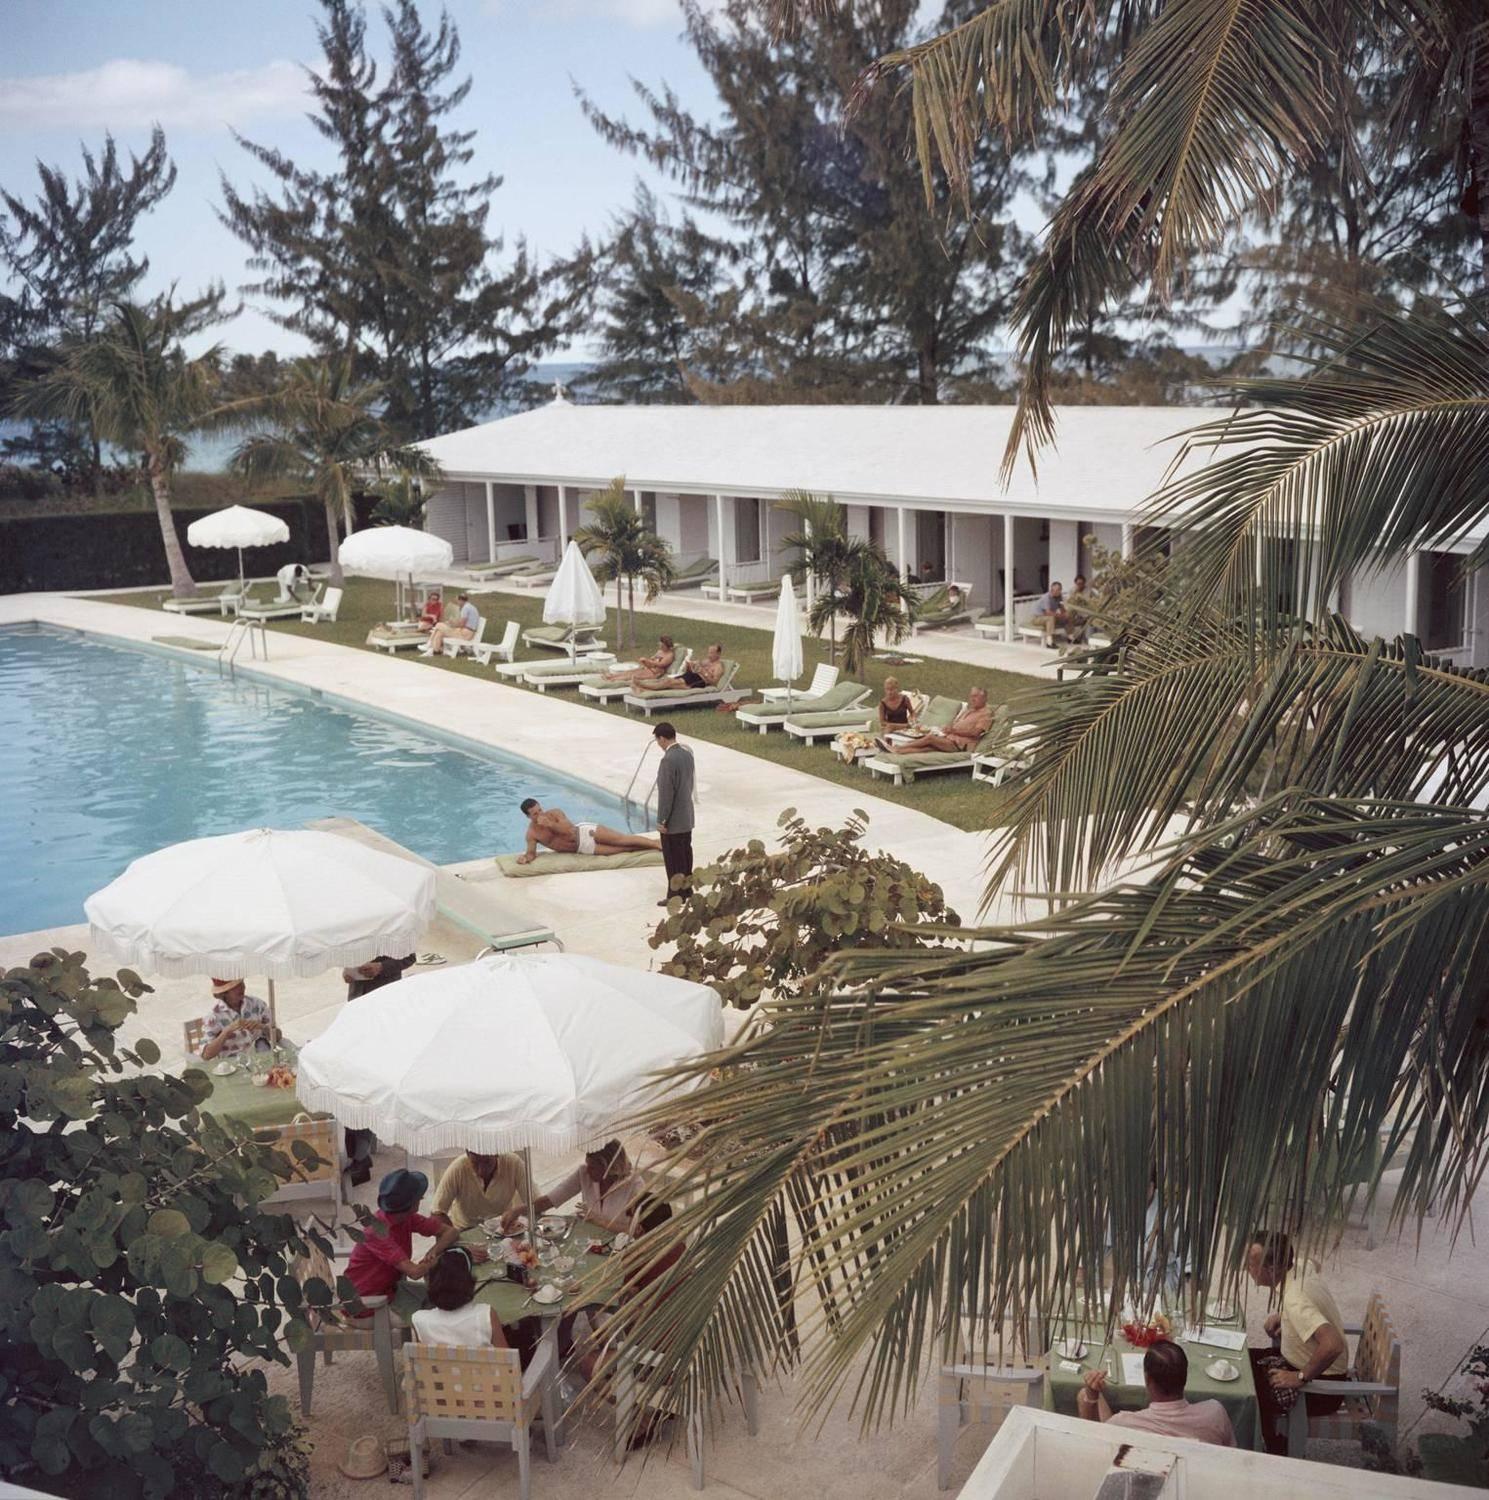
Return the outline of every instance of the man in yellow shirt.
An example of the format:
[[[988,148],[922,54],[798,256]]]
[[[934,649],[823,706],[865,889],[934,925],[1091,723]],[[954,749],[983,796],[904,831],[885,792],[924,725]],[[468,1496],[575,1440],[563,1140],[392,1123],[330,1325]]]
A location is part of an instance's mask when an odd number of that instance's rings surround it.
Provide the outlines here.
[[[431,1214],[448,1219],[457,1229],[463,1231],[505,1213],[518,1198],[523,1178],[522,1159],[514,1154],[485,1155],[468,1151],[449,1164],[438,1183]]]
[[[1345,1398],[1307,1393],[1311,1380],[1340,1380],[1349,1378],[1348,1352],[1341,1316],[1333,1296],[1314,1262],[1296,1260],[1286,1235],[1262,1231],[1255,1235],[1248,1251],[1247,1271],[1259,1287],[1282,1287],[1279,1311],[1268,1314],[1263,1327],[1278,1344],[1278,1351],[1249,1349],[1268,1452],[1285,1454],[1287,1414],[1300,1397],[1305,1398],[1310,1416],[1337,1411]]]

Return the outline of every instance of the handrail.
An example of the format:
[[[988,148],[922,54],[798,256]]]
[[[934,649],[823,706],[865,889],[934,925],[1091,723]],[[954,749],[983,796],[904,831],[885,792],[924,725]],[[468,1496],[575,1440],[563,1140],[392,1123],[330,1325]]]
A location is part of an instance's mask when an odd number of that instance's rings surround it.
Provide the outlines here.
[[[637,764],[623,797],[623,803],[629,816],[629,811],[632,806],[639,806],[642,816],[643,827],[649,823],[651,802],[656,790],[656,782],[654,777],[651,785],[639,803],[632,796],[633,789],[640,774],[647,755],[656,743],[654,738],[648,736]]]
[[[218,657],[218,670],[221,677],[225,664],[229,676],[235,676],[235,661],[244,641],[248,640],[252,659],[258,659],[260,642],[262,646],[263,659],[268,660],[267,633],[264,621],[249,619],[239,616],[234,621],[219,650]],[[256,626],[259,634],[259,639],[255,639],[254,632]]]

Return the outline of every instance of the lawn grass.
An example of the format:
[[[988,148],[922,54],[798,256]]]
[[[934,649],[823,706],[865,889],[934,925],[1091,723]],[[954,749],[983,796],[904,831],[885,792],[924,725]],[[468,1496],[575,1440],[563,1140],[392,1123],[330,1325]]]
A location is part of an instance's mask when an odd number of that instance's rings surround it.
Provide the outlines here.
[[[837,760],[822,741],[810,748],[777,729],[766,735],[710,709],[684,709],[673,714],[682,735],[709,741],[916,809],[963,830],[977,831],[996,824],[1003,791],[970,780],[970,772],[939,773],[901,788]],[[773,686],[770,629],[753,629],[649,612],[636,618],[642,654],[650,652],[658,635],[665,632],[700,653],[712,639],[723,642],[725,655],[740,662],[737,683],[751,687]],[[892,672],[907,689],[965,700],[973,686],[984,686],[994,707],[1029,684],[1025,675],[926,657],[921,665],[900,667],[873,662],[875,688]],[[349,578],[336,624],[309,625],[294,621],[270,622],[268,630],[329,640],[368,651],[365,639],[369,628],[389,617],[393,601],[392,584]],[[516,619],[525,627],[541,623],[542,595],[537,591],[532,598],[503,594],[476,595],[474,601],[487,619],[486,639],[499,639],[507,619]],[[457,662],[442,657],[420,662],[431,669],[479,677],[496,692],[529,693],[531,689],[504,681],[466,657]],[[94,596],[106,602],[158,609],[167,591]],[[579,697],[573,690],[550,690],[549,696],[559,695],[593,710],[642,722],[619,702],[606,707]],[[827,643],[805,639],[803,687],[817,662],[827,660]],[[604,638],[620,653],[613,609]],[[519,649],[519,659],[552,660],[555,653]],[[913,640],[899,648],[915,656]],[[177,629],[180,619],[164,616]]]

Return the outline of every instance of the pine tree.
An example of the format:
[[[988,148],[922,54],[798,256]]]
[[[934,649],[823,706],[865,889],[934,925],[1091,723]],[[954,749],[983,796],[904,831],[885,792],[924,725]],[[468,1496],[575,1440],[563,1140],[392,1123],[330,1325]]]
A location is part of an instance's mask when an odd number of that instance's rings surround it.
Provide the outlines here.
[[[1022,163],[992,151],[981,155],[965,200],[954,198],[943,180],[928,206],[919,168],[911,159],[909,100],[890,86],[854,93],[858,77],[879,57],[909,44],[918,35],[915,0],[875,0],[829,9],[815,24],[778,36],[760,0],[728,0],[719,8],[685,0],[686,35],[717,92],[722,118],[717,124],[693,115],[670,88],[634,87],[649,122],[641,127],[607,114],[581,95],[590,122],[617,148],[647,159],[673,180],[688,208],[728,227],[737,268],[714,285],[674,295],[690,336],[689,389],[703,400],[807,399],[937,401],[958,380],[984,371],[989,337],[1005,316],[1026,240],[1011,218],[1011,201],[1028,180]],[[635,298],[636,268],[622,258],[613,268],[624,298]]]
[[[0,270],[14,290],[0,293],[0,407],[18,390],[53,368],[69,346],[91,340],[108,314],[109,304],[126,299],[148,270],[148,260],[130,253],[137,223],[171,191],[177,175],[158,126],[145,153],[122,164],[113,136],[107,134],[100,154],[83,148],[83,175],[72,181],[60,166],[37,163],[40,191],[34,201],[0,189]],[[96,422],[85,411],[75,419],[35,423],[30,432],[6,440],[6,455],[82,473],[96,493],[102,474],[102,445]]]
[[[325,63],[309,76],[318,131],[336,147],[337,164],[327,172],[304,168],[269,146],[238,139],[276,181],[277,192],[235,190],[224,176],[222,221],[249,246],[260,279],[243,289],[278,305],[270,315],[309,339],[321,355],[350,357],[359,380],[375,381],[385,391],[387,422],[405,441],[425,438],[479,420],[501,401],[518,399],[529,364],[572,332],[586,289],[587,249],[562,266],[540,267],[520,239],[503,267],[504,242],[487,229],[490,200],[503,181],[497,174],[466,181],[474,134],[447,125],[469,92],[470,81],[455,82],[460,56],[459,34],[446,13],[430,31],[413,0],[399,0],[385,11],[391,49],[385,79],[368,51],[365,20],[350,0],[321,0],[325,16],[317,31]]]

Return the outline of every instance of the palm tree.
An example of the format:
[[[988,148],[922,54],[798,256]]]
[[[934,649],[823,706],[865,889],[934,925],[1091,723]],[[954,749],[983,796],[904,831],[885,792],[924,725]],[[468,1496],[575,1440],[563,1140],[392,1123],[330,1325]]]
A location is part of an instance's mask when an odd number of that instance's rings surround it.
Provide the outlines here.
[[[843,635],[843,670],[851,679],[860,675],[881,634],[888,644],[902,640],[911,627],[921,602],[918,593],[903,582],[896,567],[888,560],[878,544],[862,538],[846,538],[835,550],[833,589],[817,594],[808,618],[811,629],[819,634],[824,624],[830,625],[835,640],[837,619],[841,616],[848,622]]]
[[[170,295],[148,304],[118,301],[93,337],[69,349],[58,363],[23,391],[12,409],[20,416],[58,418],[90,426],[101,440],[140,455],[142,469],[153,498],[174,597],[186,597],[197,593],[171,514],[171,479],[185,452],[184,436],[208,423],[220,364],[219,346],[188,359],[181,342],[222,320],[220,289],[177,306]]]
[[[616,476],[604,490],[592,496],[587,503],[591,521],[575,530],[574,539],[587,557],[592,552],[599,556],[594,575],[602,586],[614,580],[617,593],[617,634],[624,643],[626,620],[622,610],[622,582],[627,588],[630,643],[635,644],[634,596],[638,580],[645,586],[645,602],[652,603],[676,575],[670,546],[649,528],[626,496],[624,476]]]
[[[776,504],[777,508],[795,514],[801,521],[801,528],[786,535],[782,543],[797,550],[796,566],[805,569],[820,597],[830,601],[835,599],[848,567],[853,548],[848,534],[846,510],[834,498],[796,489]],[[839,610],[833,609],[820,616],[830,629],[830,663],[837,660],[836,620]],[[812,612],[812,630],[821,631],[815,607]]]
[[[1310,328],[1319,354],[1301,379],[1241,382],[1239,414],[1190,434],[1192,456],[1210,459],[1163,490],[1146,519],[1186,531],[1172,564],[1147,559],[1145,596],[1124,598],[1112,649],[1087,655],[1067,682],[1033,685],[1009,710],[1033,731],[1034,769],[999,811],[992,876],[1065,894],[1048,918],[1011,928],[958,929],[942,952],[842,954],[796,997],[768,1002],[742,1042],[685,1070],[665,1115],[690,1148],[683,1191],[699,1188],[651,1250],[687,1244],[684,1260],[623,1311],[615,1336],[659,1352],[643,1379],[708,1403],[731,1370],[802,1364],[819,1402],[853,1379],[867,1419],[901,1410],[927,1354],[998,1345],[1005,1321],[1077,1308],[1111,1320],[1127,1298],[1148,1299],[1155,1268],[1174,1254],[1194,1264],[1196,1286],[1238,1276],[1250,1233],[1263,1224],[1313,1246],[1327,1239],[1357,1178],[1373,1193],[1380,1162],[1398,1153],[1397,1222],[1434,1210],[1460,1227],[1489,1155],[1489,673],[1433,658],[1413,635],[1368,640],[1330,613],[1330,596],[1350,572],[1457,545],[1489,526],[1489,297]],[[908,68],[922,147],[956,175],[985,126],[1028,140],[1056,101],[1102,66],[1114,66],[1109,128],[1094,167],[1071,186],[1019,306],[1024,380],[1013,452],[1051,434],[1048,373],[1076,313],[1145,278],[1162,292],[1181,265],[1312,155],[1368,34],[1417,63],[1410,104],[1421,118],[1459,121],[1489,258],[1489,18],[1469,0],[1299,0],[1284,7],[1190,0],[1155,6],[996,0],[948,34],[881,64],[864,86]],[[1144,880],[1100,888],[1120,860],[1142,852],[1154,863]],[[1157,1182],[1157,1232],[1146,1232],[1145,1204]],[[829,0],[780,0],[802,16]]]
[[[356,380],[350,359],[340,356],[322,360],[310,358],[295,360],[282,384],[273,391],[224,406],[218,415],[220,423],[264,428],[241,441],[231,460],[234,469],[256,483],[289,478],[308,487],[323,502],[329,542],[331,585],[341,587],[343,580],[338,554],[340,517],[349,535],[353,525],[352,498],[357,489],[388,469],[405,476],[438,477],[438,464],[421,449],[403,443],[379,415],[384,390],[380,383]]]

